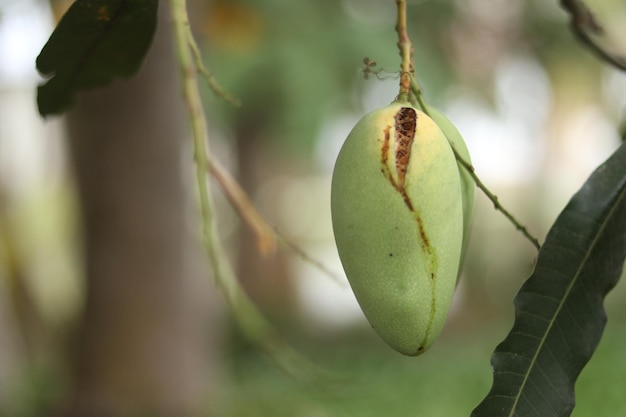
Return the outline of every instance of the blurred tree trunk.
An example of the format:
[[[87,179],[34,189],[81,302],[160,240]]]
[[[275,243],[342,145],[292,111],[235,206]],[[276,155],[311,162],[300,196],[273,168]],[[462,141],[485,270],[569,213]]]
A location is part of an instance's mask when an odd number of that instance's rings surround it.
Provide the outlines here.
[[[139,73],[131,79],[114,82],[111,86],[81,94],[69,118],[70,142],[83,220],[86,279],[86,300],[83,319],[77,335],[76,354],[73,359],[75,389],[70,404],[70,416],[193,416],[207,391],[208,351],[215,351],[216,344],[214,338],[209,349],[206,342],[211,325],[206,294],[211,289],[202,257],[189,215],[196,215],[191,203],[195,190],[189,182],[192,162],[175,61],[167,3],[161,2],[158,30],[150,51]]]

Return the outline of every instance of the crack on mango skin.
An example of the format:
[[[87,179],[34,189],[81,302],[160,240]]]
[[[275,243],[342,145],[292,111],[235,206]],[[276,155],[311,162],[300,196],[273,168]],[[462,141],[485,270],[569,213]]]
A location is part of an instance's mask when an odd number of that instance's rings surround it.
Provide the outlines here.
[[[438,265],[437,256],[430,242],[422,220],[405,188],[405,182],[411,155],[411,149],[416,136],[417,122],[417,114],[414,109],[402,106],[394,116],[395,139],[394,144],[395,155],[394,159],[397,182],[392,173],[389,162],[389,155],[391,147],[391,130],[392,126],[388,125],[383,129],[383,142],[381,148],[381,172],[387,179],[395,190],[399,193],[417,224],[420,237],[420,245],[422,250],[427,256],[430,261],[431,302],[428,323],[424,337],[414,355],[419,355],[425,350],[425,346],[430,336],[434,322],[436,310],[436,273]]]

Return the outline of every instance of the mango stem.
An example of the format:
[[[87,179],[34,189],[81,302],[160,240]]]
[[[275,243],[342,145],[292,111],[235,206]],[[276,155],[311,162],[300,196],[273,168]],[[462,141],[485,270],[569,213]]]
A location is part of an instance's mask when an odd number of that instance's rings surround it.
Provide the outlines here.
[[[401,66],[400,87],[398,96],[396,100],[400,102],[408,102],[411,92],[411,80],[414,75],[413,54],[414,51],[412,43],[408,35],[407,29],[406,0],[396,0],[397,8],[397,18],[396,31],[398,34],[398,41],[397,45],[401,56]]]

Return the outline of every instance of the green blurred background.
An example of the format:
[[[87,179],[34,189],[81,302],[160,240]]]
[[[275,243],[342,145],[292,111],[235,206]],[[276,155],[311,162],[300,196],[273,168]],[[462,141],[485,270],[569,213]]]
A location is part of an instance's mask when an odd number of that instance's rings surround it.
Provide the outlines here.
[[[213,153],[233,172],[270,224],[331,273],[283,245],[272,256],[259,255],[254,238],[215,187],[219,231],[242,285],[287,341],[319,367],[307,382],[284,374],[263,351],[243,337],[217,293],[197,243],[192,247],[191,274],[199,278],[183,290],[198,295],[185,320],[193,321],[194,339],[161,334],[194,359],[189,369],[177,366],[177,352],[164,350],[160,360],[171,360],[177,375],[155,370],[141,395],[101,391],[100,395],[139,397],[157,411],[162,395],[189,386],[176,402],[191,415],[234,416],[468,416],[491,386],[490,354],[512,325],[514,295],[533,267],[537,251],[492,206],[482,194],[478,194],[469,252],[447,326],[440,340],[423,356],[408,359],[387,348],[368,327],[347,285],[334,247],[329,210],[330,174],[339,148],[353,124],[367,111],[390,103],[397,92],[399,58],[395,43],[395,2],[388,0],[320,0],[315,2],[270,0],[190,0],[192,24],[208,66],[223,86],[244,104],[234,108],[203,87]],[[562,207],[590,173],[618,146],[626,101],[626,75],[599,62],[570,35],[567,16],[556,1],[409,0],[409,32],[415,47],[415,67],[428,102],[445,111],[465,136],[478,175],[541,242]],[[67,403],[98,401],[81,395],[76,342],[86,332],[81,326],[92,299],[85,278],[85,238],[81,231],[81,199],[77,197],[75,155],[66,137],[73,120],[38,118],[34,97],[38,78],[33,62],[69,1],[0,0],[0,416],[64,415]],[[577,383],[575,416],[612,416],[626,413],[626,358],[621,351],[626,341],[626,291],[622,282],[607,298],[608,326],[599,348]],[[587,1],[607,31],[602,43],[616,52],[626,52],[626,3],[620,0]],[[189,141],[183,148],[184,187],[193,202],[193,164]],[[387,71],[366,80],[360,71],[367,56]],[[184,228],[196,238],[200,224],[192,208],[186,211]],[[137,355],[159,350],[158,340],[137,346]],[[112,316],[117,304],[100,304],[104,317]],[[107,360],[118,361],[116,348],[106,347]],[[97,387],[100,374],[94,372],[88,383]],[[177,96],[172,96],[168,109],[181,105]],[[162,410],[149,415],[183,415]],[[112,347],[125,342],[107,338]],[[157,78],[149,88],[163,88]],[[138,301],[145,295],[134,287]]]

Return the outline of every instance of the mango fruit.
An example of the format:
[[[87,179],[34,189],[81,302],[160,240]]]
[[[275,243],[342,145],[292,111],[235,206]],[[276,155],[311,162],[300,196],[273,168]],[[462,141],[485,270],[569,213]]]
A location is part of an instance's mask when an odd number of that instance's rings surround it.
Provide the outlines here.
[[[454,292],[461,253],[464,227],[461,182],[454,155],[445,135],[431,118],[408,103],[395,103],[370,112],[358,121],[343,144],[336,161],[331,184],[331,209],[333,229],[339,256],[351,287],[361,308],[372,327],[385,342],[400,353],[412,356],[419,355],[428,349],[443,328]]]

